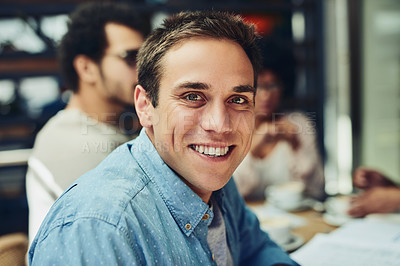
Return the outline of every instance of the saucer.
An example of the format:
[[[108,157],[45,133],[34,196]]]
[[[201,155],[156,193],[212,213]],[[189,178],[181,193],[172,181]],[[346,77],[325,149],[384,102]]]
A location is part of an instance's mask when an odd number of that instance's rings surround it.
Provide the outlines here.
[[[297,249],[304,244],[304,239],[300,236],[292,234],[290,241],[287,243],[279,245],[287,252],[290,252],[295,250]]]
[[[312,207],[312,206],[315,201],[309,198],[305,198],[293,205],[287,205],[283,204],[278,201],[274,201],[273,199],[268,199],[268,203],[269,203],[278,208],[286,211],[293,212],[306,210]]]
[[[342,215],[332,214],[328,213],[324,213],[322,217],[325,222],[330,225],[335,226],[340,226],[351,220],[352,218],[348,216]]]

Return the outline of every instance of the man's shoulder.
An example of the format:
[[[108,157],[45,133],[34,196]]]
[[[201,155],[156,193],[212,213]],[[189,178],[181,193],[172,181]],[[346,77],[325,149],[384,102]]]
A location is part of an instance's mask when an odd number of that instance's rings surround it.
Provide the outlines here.
[[[43,155],[49,152],[53,151],[59,147],[64,146],[69,147],[64,143],[73,143],[80,139],[81,133],[80,135],[81,122],[78,113],[74,111],[68,110],[63,110],[59,112],[48,121],[38,133],[36,137],[35,142],[33,149],[33,155],[36,157],[43,157]]]
[[[121,144],[129,140],[129,138],[121,133],[116,131],[112,131],[112,128],[102,125],[95,125],[93,121],[89,122],[88,118],[84,119],[86,115],[78,110],[63,110],[53,117],[48,122],[37,135],[33,149],[32,156],[42,162],[56,178],[64,180],[67,175],[68,169],[70,169],[69,173],[73,176],[73,180],[94,167],[100,162],[112,151]]]
[[[144,173],[131,165],[126,165],[126,171],[122,171],[116,167],[111,166],[107,167],[98,167],[86,173],[70,186],[57,200],[51,209],[48,216],[45,221],[46,227],[45,231],[51,231],[53,228],[69,224],[81,219],[87,219],[100,220],[112,225],[118,226],[119,222],[124,215],[127,206],[134,206],[136,198],[140,196],[140,192],[143,191],[149,182]],[[129,171],[129,175],[125,174]]]
[[[78,125],[83,121],[82,118],[82,112],[79,111],[74,109],[74,110],[65,109],[60,111],[57,114],[50,118],[47,122],[39,132],[38,135],[43,134],[45,135],[50,133],[55,130],[60,131],[59,126],[64,127],[68,125]]]
[[[64,145],[68,143],[72,144],[77,143],[81,145],[86,142],[88,146],[95,146],[96,142],[114,142],[121,144],[130,139],[121,132],[116,127],[104,124],[91,118],[86,114],[81,111],[76,109],[70,110],[63,110],[59,112],[49,120],[39,132],[36,138],[34,148],[35,150],[42,149],[45,147],[52,148],[48,143]],[[89,139],[92,142],[88,142]]]

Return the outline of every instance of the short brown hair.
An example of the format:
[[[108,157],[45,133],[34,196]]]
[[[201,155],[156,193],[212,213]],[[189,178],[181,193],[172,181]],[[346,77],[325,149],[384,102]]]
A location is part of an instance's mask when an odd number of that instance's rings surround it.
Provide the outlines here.
[[[153,31],[140,49],[138,56],[138,82],[146,91],[154,107],[158,106],[158,92],[163,69],[162,60],[171,47],[183,41],[193,37],[207,37],[217,39],[226,39],[231,40],[237,43],[242,47],[252,63],[254,75],[254,87],[256,87],[257,77],[260,67],[260,53],[256,43],[258,36],[255,32],[254,26],[246,23],[238,16],[227,12],[217,11],[197,11],[193,12],[182,12],[164,20],[162,26]]]

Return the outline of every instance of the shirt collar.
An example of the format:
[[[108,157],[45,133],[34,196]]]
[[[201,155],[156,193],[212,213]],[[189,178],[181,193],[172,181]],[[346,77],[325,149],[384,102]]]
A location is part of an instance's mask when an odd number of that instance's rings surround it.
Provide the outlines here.
[[[188,236],[190,235],[201,220],[204,214],[209,210],[209,206],[180,179],[162,159],[147,135],[144,128],[142,129],[139,136],[132,142],[132,146],[130,148],[132,153],[147,176],[156,186],[159,193],[176,222],[184,233]]]

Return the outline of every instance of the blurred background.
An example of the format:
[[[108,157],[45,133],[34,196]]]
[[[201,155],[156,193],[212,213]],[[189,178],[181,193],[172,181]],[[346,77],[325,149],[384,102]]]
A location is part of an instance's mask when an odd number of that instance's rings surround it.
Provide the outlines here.
[[[278,44],[291,50],[295,56],[296,66],[289,62],[287,68],[295,68],[294,86],[286,92],[283,104],[288,108],[304,111],[315,124],[321,155],[324,161],[326,184],[326,192],[331,195],[352,193],[351,173],[357,166],[364,165],[378,169],[395,179],[400,180],[400,0],[232,0],[228,1],[194,0],[133,0],[128,2],[150,17],[155,28],[167,15],[183,10],[197,10],[206,9],[225,10],[240,14],[247,20],[256,24],[260,35],[274,38]],[[69,96],[59,75],[55,49],[66,30],[67,15],[82,1],[76,0],[2,0],[0,6],[0,235],[15,232],[27,232],[28,209],[25,194],[25,181],[26,165],[36,134],[48,119],[65,106]]]

